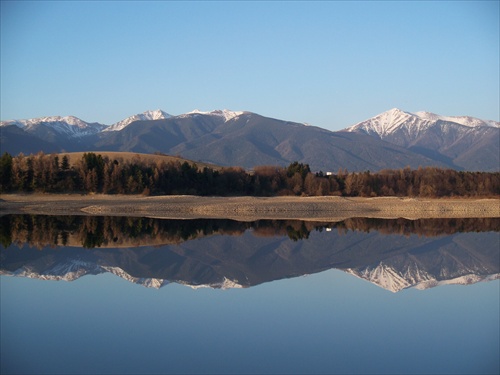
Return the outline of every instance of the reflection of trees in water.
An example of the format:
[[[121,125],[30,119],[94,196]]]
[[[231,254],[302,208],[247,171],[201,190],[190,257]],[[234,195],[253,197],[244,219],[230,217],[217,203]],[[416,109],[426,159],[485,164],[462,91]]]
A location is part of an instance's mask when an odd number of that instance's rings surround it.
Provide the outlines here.
[[[66,245],[81,246],[88,248],[117,245],[128,245],[133,246],[172,243],[178,243],[202,236],[217,234],[239,235],[252,226],[250,223],[239,222],[227,220],[164,220],[149,218],[125,217],[79,216],[14,215],[7,215],[0,218],[0,244],[6,247],[13,243],[21,244],[26,243],[36,247]]]
[[[409,235],[414,234],[428,237],[467,232],[488,232],[492,231],[496,232],[500,231],[500,218],[465,218],[435,219],[426,219],[410,220],[402,218],[392,219],[355,218],[351,218],[338,223],[337,228],[344,228],[344,230],[356,230],[364,232],[369,232],[375,230],[383,234],[392,234]]]
[[[332,223],[291,220],[261,220],[253,222],[240,222],[232,220],[210,219],[186,220],[169,220],[149,218],[124,217],[23,215],[5,215],[0,218],[0,244],[7,248],[11,243],[26,244],[37,247],[65,245],[81,246],[88,248],[107,246],[140,246],[178,243],[199,237],[219,234],[240,235],[251,228],[256,236],[287,236],[294,241],[307,239],[312,231],[319,231],[336,229],[340,234],[350,231],[359,231],[366,232],[377,231],[384,234],[435,236],[460,232],[500,232],[500,218],[424,219],[415,220],[395,219],[352,218],[339,222]]]

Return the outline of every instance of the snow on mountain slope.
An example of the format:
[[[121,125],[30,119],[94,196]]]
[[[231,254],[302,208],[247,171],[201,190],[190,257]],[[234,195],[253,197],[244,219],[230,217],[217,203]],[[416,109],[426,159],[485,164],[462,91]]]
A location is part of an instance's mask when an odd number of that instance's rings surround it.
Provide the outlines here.
[[[495,280],[500,278],[500,274],[497,273],[488,275],[479,275],[474,267],[462,270],[462,275],[455,277],[443,278],[439,278],[425,270],[420,268],[419,265],[413,262],[406,266],[396,270],[393,266],[381,262],[375,266],[369,266],[357,269],[345,269],[344,271],[349,274],[368,281],[378,286],[395,293],[408,288],[414,288],[422,290],[442,285],[468,285],[483,281]]]
[[[415,116],[410,113],[395,108],[390,110],[348,128],[346,130],[350,132],[364,132],[370,135],[377,135],[381,137],[385,136],[393,132],[405,124],[411,123],[412,127],[426,125],[429,121],[421,125],[415,117]]]
[[[143,121],[165,119],[173,117],[169,114],[159,109],[154,111],[149,111],[131,116],[110,126],[98,123],[88,123],[74,116],[55,116],[18,120],[10,120],[0,122],[0,126],[4,126],[15,125],[24,130],[30,132],[42,124],[50,127],[59,133],[65,134],[71,137],[76,137],[94,134],[103,131],[117,131],[122,129],[134,121]]]
[[[85,261],[78,259],[74,259],[65,263],[59,263],[42,271],[35,270],[36,266],[24,266],[12,272],[0,270],[0,275],[9,276],[24,277],[43,280],[62,281],[74,281],[86,275],[96,275],[108,272],[129,282],[149,288],[159,289],[171,283],[171,281],[157,278],[152,278],[134,277],[119,267],[113,266],[100,265],[89,261]],[[173,281],[192,288],[193,289],[203,288],[222,289],[243,288],[243,286],[234,281],[224,277],[222,281],[217,283],[197,285],[192,284],[182,281]]]
[[[64,116],[66,117],[58,116],[50,116],[46,117],[43,117],[31,119],[19,120],[14,120],[4,121],[0,122],[0,126],[10,125],[14,124],[21,128],[30,127],[40,123],[57,123],[61,122],[81,128],[86,128],[89,124],[83,121],[76,117],[72,116]]]
[[[222,110],[217,110],[206,112],[201,111],[197,109],[194,110],[181,116],[186,116],[196,114],[208,115],[217,116],[223,118],[225,123],[226,122],[243,114],[247,112],[242,111],[231,111],[226,109]]]
[[[248,112],[239,111],[221,110],[216,110],[209,112],[204,112],[197,110],[184,114],[174,116],[162,110],[158,109],[153,111],[146,111],[142,113],[133,115],[111,125],[106,125],[99,123],[88,123],[74,116],[68,116],[64,117],[60,116],[43,117],[30,119],[1,121],[0,126],[9,126],[14,125],[30,134],[42,139],[53,141],[54,134],[63,136],[62,140],[64,143],[64,137],[70,140],[78,139],[79,143],[82,138],[100,133],[105,134],[122,130],[135,121],[152,121],[177,117],[181,118],[200,115],[208,115],[222,122],[226,122]],[[61,142],[60,138],[57,142]]]
[[[423,281],[411,287],[420,290],[424,290],[435,287],[439,286],[448,285],[469,285],[474,284],[480,282],[484,282],[496,280],[500,279],[500,274],[494,274],[485,276],[481,276],[474,274],[470,274],[458,277],[453,279],[447,280],[441,280],[439,281],[435,280],[431,280]]]
[[[31,132],[40,126],[44,125],[53,129],[57,132],[65,135],[71,138],[76,138],[97,133],[106,128],[106,125],[95,123],[88,123],[74,116],[67,116],[63,117],[59,116],[51,116],[49,117],[45,117],[22,120],[12,120],[0,122],[0,126],[15,125],[28,132]]]
[[[389,137],[397,132],[405,132],[409,138],[416,138],[432,127],[436,126],[439,121],[456,124],[456,126],[462,126],[470,128],[487,127],[500,128],[500,122],[479,119],[467,116],[460,116],[456,117],[450,116],[443,116],[427,112],[406,112],[396,108],[392,109],[345,129],[350,132],[362,132],[371,135],[376,135],[383,139]]]
[[[159,109],[152,111],[147,111],[140,114],[133,115],[110,126],[102,131],[117,131],[121,130],[133,122],[138,121],[145,121],[165,119],[172,117],[171,115]]]
[[[450,116],[443,116],[428,112],[406,112],[395,108],[343,130],[348,132],[365,134],[407,149],[423,156],[433,159],[437,163],[444,163],[454,169],[490,171],[497,171],[499,164],[500,122],[479,119],[467,116],[454,117]]]
[[[118,131],[123,129],[131,123],[135,121],[143,121],[163,119],[167,119],[173,117],[182,117],[180,118],[188,117],[194,115],[206,115],[215,116],[222,119],[226,122],[241,115],[245,113],[244,111],[217,110],[205,112],[197,109],[187,113],[175,116],[173,116],[159,109],[154,111],[147,111],[141,114],[137,114],[129,117],[110,126],[103,130],[104,132],[111,131]]]
[[[0,271],[0,275],[22,277],[45,280],[61,281],[73,281],[88,274],[96,275],[102,273],[103,271],[101,267],[92,262],[85,261],[77,259],[75,259],[63,264],[56,264],[48,268],[41,272],[35,268],[38,267],[31,265],[26,265],[12,272],[8,271]]]
[[[180,284],[187,286],[188,286],[193,289],[207,288],[216,289],[224,289],[222,290],[231,289],[236,289],[243,288],[245,287],[239,284],[235,281],[231,280],[226,277],[224,277],[222,281],[218,283],[204,284],[195,285],[184,282],[179,281],[179,285]]]
[[[412,114],[424,120],[435,122],[439,120],[449,122],[453,122],[462,125],[470,127],[488,126],[491,127],[500,127],[500,122],[496,122],[491,120],[483,120],[476,118],[468,116],[443,116],[428,112],[420,111]]]
[[[117,267],[99,265],[91,262],[74,259],[69,262],[61,264],[57,264],[41,272],[36,270],[29,266],[25,266],[13,272],[5,271],[0,271],[0,275],[9,276],[24,277],[43,280],[64,281],[74,281],[86,275],[96,275],[107,272],[111,273],[124,279],[130,282],[150,288],[158,289],[168,284],[168,280],[157,279],[153,278],[141,278],[133,277],[123,270]]]
[[[355,276],[369,281],[383,288],[392,292],[397,292],[403,289],[410,287],[414,284],[432,280],[434,279],[426,272],[421,270],[416,266],[412,269],[408,269],[403,272],[400,272],[392,267],[381,262],[375,267],[367,267],[363,269],[346,269],[345,272]]]
[[[0,271],[1,275],[9,276],[24,277],[43,280],[62,281],[74,281],[86,275],[97,275],[105,272],[109,272],[128,281],[145,287],[158,289],[170,283],[169,281],[160,279],[148,278],[139,278],[133,277],[117,267],[107,267],[94,264],[90,264],[83,263],[79,264],[75,264],[64,265],[68,268],[64,271],[60,266],[59,269],[49,269],[40,274],[28,268],[24,267],[13,272]]]
[[[107,272],[111,273],[128,281],[145,287],[150,288],[158,289],[170,283],[168,280],[166,280],[155,278],[140,278],[132,276],[119,267],[107,266],[99,266],[102,268],[103,272]]]

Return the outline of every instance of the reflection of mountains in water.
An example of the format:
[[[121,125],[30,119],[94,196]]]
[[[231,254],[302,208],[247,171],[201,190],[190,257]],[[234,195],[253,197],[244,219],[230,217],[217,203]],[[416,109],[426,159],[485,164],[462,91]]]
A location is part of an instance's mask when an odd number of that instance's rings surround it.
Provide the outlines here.
[[[320,272],[334,267],[366,279],[394,292],[409,287],[426,288],[450,283],[467,284],[499,278],[499,241],[500,219],[437,219],[407,220],[351,219],[336,223],[320,223],[293,221],[271,221],[241,222],[222,220],[161,220],[148,218],[68,217],[9,215],[0,218],[1,228],[0,238],[2,245],[0,274],[59,280],[73,280],[84,275],[110,272],[135,283],[157,288],[172,282],[198,287],[207,286],[216,288],[247,287],[275,280]]]

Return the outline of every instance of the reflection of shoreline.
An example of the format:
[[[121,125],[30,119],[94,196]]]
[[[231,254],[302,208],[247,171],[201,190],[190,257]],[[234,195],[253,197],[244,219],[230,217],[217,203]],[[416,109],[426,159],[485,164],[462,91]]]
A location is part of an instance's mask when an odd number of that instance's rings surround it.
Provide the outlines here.
[[[321,221],[338,221],[354,217],[391,218],[403,217],[412,219],[427,218],[500,217],[500,200],[494,199],[455,198],[436,199],[385,197],[374,198],[318,197],[295,197],[291,196],[262,198],[252,197],[210,197],[188,196],[155,196],[151,197],[115,195],[57,195],[49,194],[13,195],[2,195],[0,210],[2,214],[18,214],[23,213],[53,215],[84,215],[93,216],[97,215],[118,216],[151,217],[174,219],[194,219],[198,218],[231,219],[243,221],[253,221],[261,219],[276,219],[284,220],[291,219]]]
[[[500,232],[500,218],[481,218],[421,219],[415,220],[393,219],[352,218],[337,222],[320,222],[292,220],[260,220],[252,222],[243,222],[219,219],[175,220],[117,216],[58,216],[36,215],[5,215],[0,218],[1,229],[0,236],[0,244],[6,247],[13,243],[20,245],[26,244],[39,248],[46,246],[67,246],[91,248],[97,247],[108,248],[138,247],[145,246],[158,246],[170,244],[178,244],[192,239],[215,235],[241,235],[249,229],[255,236],[262,237],[285,236],[295,241],[307,239],[312,231],[337,231],[340,235],[349,231],[369,232],[374,231],[387,235],[401,235],[408,236],[413,234],[426,237],[433,237],[457,233],[478,232]]]

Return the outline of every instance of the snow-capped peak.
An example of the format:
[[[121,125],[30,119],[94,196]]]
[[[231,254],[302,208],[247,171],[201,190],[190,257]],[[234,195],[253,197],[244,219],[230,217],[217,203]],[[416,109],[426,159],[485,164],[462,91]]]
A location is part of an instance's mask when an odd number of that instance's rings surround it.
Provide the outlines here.
[[[160,109],[156,109],[158,110],[148,111],[144,112],[143,114],[144,116],[149,118],[152,120],[164,119],[172,117],[171,115],[164,111]]]
[[[158,109],[153,111],[147,111],[140,114],[133,115],[110,126],[103,130],[106,131],[117,131],[121,130],[133,122],[138,121],[158,120],[163,119],[167,119],[173,116],[162,110]]]
[[[345,129],[350,132],[363,132],[370,135],[375,135],[384,138],[403,128],[407,134],[415,136],[435,125],[440,121],[444,121],[455,124],[458,126],[466,126],[470,128],[486,126],[500,128],[500,123],[493,121],[487,121],[467,116],[443,116],[428,112],[421,111],[413,113],[394,108],[390,110]]]
[[[223,110],[215,110],[206,112],[196,109],[186,114],[187,115],[194,114],[213,115],[218,116],[224,119],[225,123],[226,122],[241,115],[245,113],[244,111],[233,111],[225,109]]]
[[[97,123],[88,123],[74,116],[50,116],[48,117],[44,117],[21,120],[12,120],[0,122],[0,126],[15,125],[29,132],[31,131],[40,125],[45,125],[55,130],[56,132],[68,135],[70,137],[74,138],[99,132],[107,126]]]
[[[374,117],[359,123],[345,130],[352,132],[361,131],[365,132],[369,134],[377,134],[380,136],[384,136],[391,133],[412,118],[414,115],[408,112],[403,111],[397,108],[394,108],[390,110],[380,114]]]
[[[69,125],[76,126],[80,128],[86,128],[89,124],[74,116],[49,116],[47,117],[43,117],[30,119],[14,120],[9,120],[0,122],[0,126],[15,125],[21,128],[29,127],[37,124],[44,123],[65,123]]]

